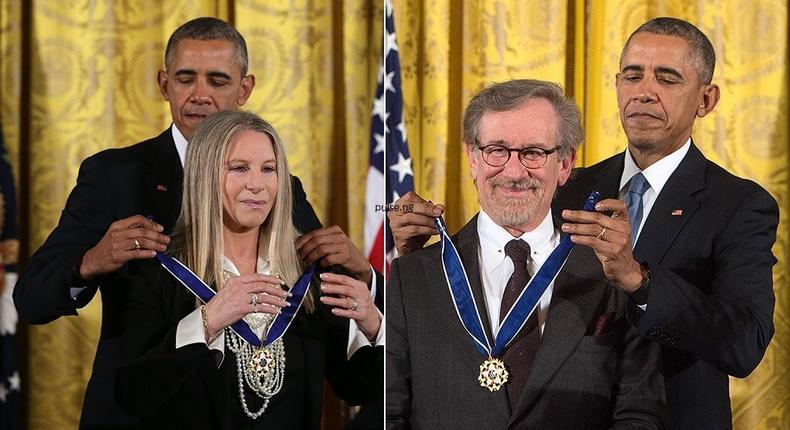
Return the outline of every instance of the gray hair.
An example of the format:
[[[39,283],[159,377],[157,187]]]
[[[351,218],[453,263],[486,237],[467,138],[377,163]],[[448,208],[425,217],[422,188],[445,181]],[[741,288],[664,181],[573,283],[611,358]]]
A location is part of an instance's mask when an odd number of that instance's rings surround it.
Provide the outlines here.
[[[625,45],[621,54],[621,62],[631,40],[637,33],[647,33],[672,36],[680,38],[688,43],[694,55],[693,59],[697,66],[698,80],[703,84],[710,84],[713,76],[715,65],[715,52],[711,42],[705,34],[694,25],[686,21],[680,19],[669,17],[657,17],[646,22],[636,29],[629,37]]]
[[[168,41],[165,53],[165,65],[169,66],[175,54],[176,47],[181,40],[188,39],[204,41],[215,40],[232,42],[234,46],[237,64],[240,66],[243,77],[247,74],[249,63],[248,53],[246,43],[241,34],[227,22],[213,17],[200,17],[189,21],[180,26],[170,37]]]
[[[574,101],[570,98],[565,96],[561,87],[554,83],[545,81],[528,79],[518,79],[490,85],[475,95],[470,101],[465,111],[463,121],[463,138],[465,143],[469,145],[479,143],[480,120],[486,112],[504,112],[514,109],[530,99],[543,98],[550,102],[558,115],[558,133],[557,140],[560,146],[559,153],[562,158],[572,151],[578,149],[583,139],[583,131],[580,112]]]

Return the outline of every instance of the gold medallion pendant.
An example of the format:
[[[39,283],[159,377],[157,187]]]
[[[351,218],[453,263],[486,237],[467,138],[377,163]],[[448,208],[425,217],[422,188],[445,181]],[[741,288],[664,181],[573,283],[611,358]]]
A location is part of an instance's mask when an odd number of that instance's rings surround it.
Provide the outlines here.
[[[482,387],[487,388],[492,392],[497,391],[508,381],[509,374],[502,360],[490,357],[480,365],[480,373],[478,379],[479,382]]]
[[[251,359],[249,360],[248,365],[250,372],[258,378],[263,379],[275,369],[275,362],[274,355],[270,349],[262,348],[254,348]]]

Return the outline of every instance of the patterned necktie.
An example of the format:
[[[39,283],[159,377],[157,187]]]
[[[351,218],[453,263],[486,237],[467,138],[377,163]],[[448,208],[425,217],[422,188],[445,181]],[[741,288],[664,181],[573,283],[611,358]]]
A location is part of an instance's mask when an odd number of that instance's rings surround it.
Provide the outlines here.
[[[641,172],[640,172],[629,181],[628,190],[625,196],[625,201],[628,211],[631,230],[631,238],[632,250],[635,246],[638,232],[643,216],[643,208],[642,197],[646,190],[650,188],[650,185]]]
[[[522,389],[526,384],[540,339],[540,334],[537,325],[537,309],[529,318],[524,326],[504,352],[502,357],[510,374],[509,381],[506,385],[511,409],[515,409]],[[500,323],[504,318],[529,280],[530,276],[527,267],[530,255],[530,246],[522,240],[514,239],[507,243],[505,247],[505,253],[513,261],[514,271],[507,283],[501,302],[500,315]]]

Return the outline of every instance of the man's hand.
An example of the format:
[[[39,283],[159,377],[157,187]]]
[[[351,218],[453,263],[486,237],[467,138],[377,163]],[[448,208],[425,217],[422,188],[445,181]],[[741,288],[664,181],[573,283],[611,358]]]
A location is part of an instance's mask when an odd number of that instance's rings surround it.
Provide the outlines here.
[[[323,267],[338,265],[349,271],[353,277],[370,285],[372,280],[372,273],[370,264],[360,250],[355,246],[344,232],[336,225],[312,231],[298,238],[295,243],[299,256],[305,263],[311,264],[317,261]]]
[[[391,230],[397,250],[401,255],[421,249],[432,235],[439,234],[435,227],[434,219],[442,215],[446,208],[440,204],[434,204],[423,199],[414,192],[410,191],[395,202],[392,207],[387,213]]]
[[[571,239],[574,243],[591,247],[601,262],[606,277],[627,292],[634,292],[640,287],[643,277],[641,265],[634,260],[630,240],[631,228],[629,224],[627,209],[624,202],[616,199],[607,199],[596,203],[596,212],[565,210],[562,213],[563,218],[571,222],[562,224],[562,231],[571,235]],[[601,212],[612,212],[610,217]]]
[[[165,251],[171,239],[166,235],[162,234],[163,227],[141,215],[134,215],[114,222],[98,244],[86,252],[79,269],[80,276],[87,281],[113,272],[129,261],[152,258],[156,255],[156,251]]]

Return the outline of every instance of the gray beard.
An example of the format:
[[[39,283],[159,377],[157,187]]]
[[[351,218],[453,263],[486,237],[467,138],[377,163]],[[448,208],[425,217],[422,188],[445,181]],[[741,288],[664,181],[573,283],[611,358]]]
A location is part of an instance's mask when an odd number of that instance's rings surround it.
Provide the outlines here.
[[[528,224],[533,218],[544,195],[545,190],[542,184],[538,179],[527,179],[516,182],[492,179],[487,182],[488,187],[492,198],[489,216],[499,225],[511,227],[519,227]],[[530,189],[536,192],[534,198],[524,199],[518,199],[506,198],[493,193],[498,186],[517,187],[515,188]]]

